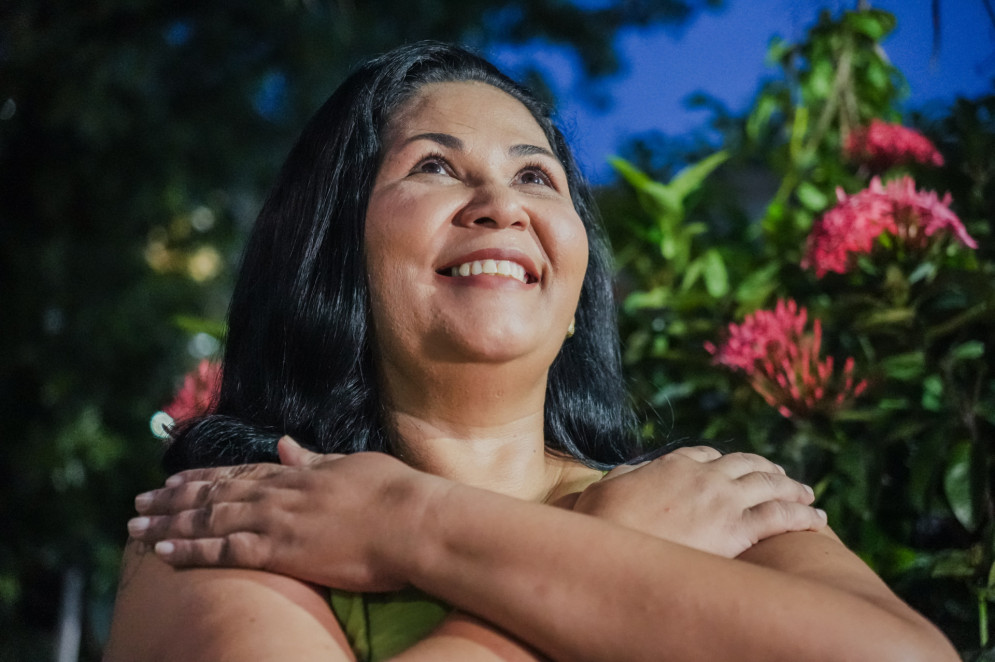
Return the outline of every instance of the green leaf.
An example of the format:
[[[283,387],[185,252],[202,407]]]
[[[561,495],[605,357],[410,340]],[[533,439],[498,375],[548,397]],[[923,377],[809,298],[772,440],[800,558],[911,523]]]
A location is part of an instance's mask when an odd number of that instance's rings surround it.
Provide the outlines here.
[[[985,347],[983,342],[977,340],[973,340],[961,344],[954,347],[950,354],[955,361],[966,360],[974,360],[982,357],[985,352]]]
[[[931,573],[932,577],[969,578],[974,576],[977,553],[973,550],[951,549],[944,552],[934,562]]]
[[[661,255],[668,260],[672,260],[677,255],[679,248],[674,232],[666,232],[661,239],[659,246],[660,246]]]
[[[922,351],[917,351],[885,358],[881,362],[881,367],[887,376],[893,379],[904,381],[917,381],[922,375],[925,362],[925,357]]]
[[[974,531],[977,527],[971,495],[971,442],[963,441],[954,446],[943,480],[944,491],[954,515],[963,526],[970,531]]]
[[[807,83],[804,87],[808,90],[813,100],[822,100],[829,96],[836,73],[835,69],[831,61],[819,59],[813,63]]]
[[[684,270],[680,288],[682,292],[686,292],[691,289],[700,278],[705,268],[703,256],[691,261]]]
[[[924,410],[929,411],[937,412],[942,409],[942,397],[944,389],[943,382],[939,375],[934,374],[926,377],[923,381],[923,393],[921,403]]]
[[[753,310],[759,308],[777,286],[777,277],[779,265],[773,262],[763,267],[752,271],[740,283],[736,289],[735,296],[736,300],[744,309]]]
[[[867,10],[865,11],[849,12],[845,14],[843,20],[846,25],[855,31],[868,37],[875,41],[879,41],[895,28],[896,20],[892,14],[879,10]]]
[[[660,308],[664,307],[670,298],[669,289],[662,287],[656,287],[649,291],[637,291],[630,294],[625,300],[624,307],[627,312],[633,312],[640,309],[649,308]]]
[[[937,272],[937,268],[932,262],[924,261],[910,275],[908,279],[909,284],[913,284],[921,280],[931,281]]]
[[[825,209],[829,202],[829,198],[820,190],[808,181],[804,181],[797,187],[796,194],[800,203],[811,211],[818,213]]]
[[[706,289],[711,296],[715,298],[720,298],[728,294],[729,288],[728,275],[724,260],[717,249],[712,248],[705,252],[702,258],[704,266],[704,277]]]
[[[764,128],[768,126],[772,117],[777,110],[779,106],[777,98],[766,94],[759,98],[754,109],[750,114],[747,119],[745,130],[748,138],[753,141],[758,142]]]
[[[626,160],[619,157],[609,157],[609,162],[612,166],[631,186],[637,190],[641,190],[649,184],[654,183],[651,178]]]
[[[915,319],[915,310],[912,308],[903,308],[897,307],[876,311],[858,320],[856,327],[862,329],[892,325],[904,325]]]
[[[729,158],[729,154],[724,151],[719,151],[694,164],[687,166],[676,174],[671,180],[668,186],[683,200],[691,193],[698,189],[704,181],[715,169]]]
[[[776,35],[770,39],[766,56],[766,61],[769,66],[773,66],[779,63],[781,60],[792,52],[793,48],[791,44],[781,37]]]

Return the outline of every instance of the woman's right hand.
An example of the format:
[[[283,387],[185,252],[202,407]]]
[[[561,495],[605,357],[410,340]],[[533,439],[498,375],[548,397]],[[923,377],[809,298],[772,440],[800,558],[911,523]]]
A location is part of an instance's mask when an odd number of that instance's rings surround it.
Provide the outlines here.
[[[648,462],[617,467],[604,478],[586,488],[577,498],[572,509],[611,521],[670,541],[729,558],[736,557],[760,540],[785,532],[821,529],[826,523],[825,513],[810,506],[815,498],[811,488],[789,478],[779,466],[758,455],[742,453],[724,455],[711,447],[699,446],[679,449]]]
[[[139,496],[135,502],[140,516],[128,522],[132,537],[153,546],[159,558],[176,567],[232,567],[267,570],[322,585],[356,591],[384,591],[402,588],[408,581],[401,566],[427,503],[436,489],[444,489],[449,481],[412,469],[395,458],[379,453],[357,453],[350,456],[313,454],[286,437],[279,442],[282,465],[260,464],[189,470],[171,477],[164,488]]]

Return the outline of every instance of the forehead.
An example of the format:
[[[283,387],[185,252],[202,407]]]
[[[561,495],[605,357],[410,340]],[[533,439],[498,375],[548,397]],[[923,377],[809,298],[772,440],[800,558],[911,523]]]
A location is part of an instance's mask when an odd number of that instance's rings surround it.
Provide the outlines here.
[[[486,137],[510,144],[531,144],[551,150],[547,137],[528,109],[514,97],[491,85],[476,81],[425,84],[397,110],[388,127],[387,147],[412,135],[442,132],[462,138]]]

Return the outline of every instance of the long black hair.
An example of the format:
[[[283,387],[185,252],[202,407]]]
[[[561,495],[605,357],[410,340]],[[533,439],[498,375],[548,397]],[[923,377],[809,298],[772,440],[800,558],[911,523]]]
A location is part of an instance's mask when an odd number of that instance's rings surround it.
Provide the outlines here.
[[[573,203],[587,230],[590,257],[576,314],[576,334],[565,343],[550,369],[545,402],[545,436],[548,449],[566,453],[591,466],[608,467],[630,458],[634,452],[634,420],[623,383],[611,277],[611,256],[591,198],[591,193],[547,107],[481,57],[452,45],[424,42],[398,48],[363,65],[347,78],[308,123],[283,167],[259,215],[247,245],[230,307],[221,386],[214,413],[179,428],[165,454],[164,467],[171,472],[193,467],[276,461],[275,441],[288,433],[304,446],[320,452],[391,451],[389,433],[383,426],[371,348],[369,301],[364,259],[364,230],[367,205],[382,157],[384,135],[394,113],[426,83],[477,81],[494,86],[519,100],[537,121],[566,171]]]

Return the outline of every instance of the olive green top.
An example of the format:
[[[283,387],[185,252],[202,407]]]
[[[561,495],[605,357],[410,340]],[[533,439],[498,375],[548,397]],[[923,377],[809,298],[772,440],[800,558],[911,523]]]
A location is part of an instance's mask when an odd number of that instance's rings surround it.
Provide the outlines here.
[[[453,608],[414,588],[388,593],[352,593],[334,590],[330,591],[330,604],[346,636],[358,662],[377,662],[388,659],[402,652],[425,637],[438,626]]]

